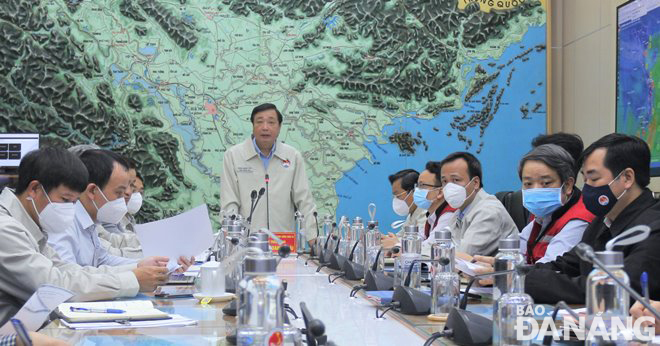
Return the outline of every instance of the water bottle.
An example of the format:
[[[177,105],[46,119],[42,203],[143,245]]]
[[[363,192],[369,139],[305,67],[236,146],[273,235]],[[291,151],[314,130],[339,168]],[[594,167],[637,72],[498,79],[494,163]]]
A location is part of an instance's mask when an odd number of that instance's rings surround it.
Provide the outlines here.
[[[422,237],[419,233],[417,225],[409,225],[404,227],[404,234],[401,240],[401,258],[400,262],[401,272],[401,284],[405,282],[409,271],[411,276],[410,287],[416,289],[420,289],[421,283],[421,263],[412,261],[421,259]]]
[[[353,253],[353,257],[352,262],[363,265],[364,263],[364,249],[365,249],[363,241],[364,229],[362,218],[356,216],[351,226],[350,231],[350,246]]]
[[[272,344],[301,345],[301,338],[291,327],[284,324],[284,287],[275,274],[277,266],[277,259],[272,256],[250,255],[245,258],[244,265],[245,276],[238,285],[237,304],[238,317],[237,322],[237,345],[267,345]]]
[[[431,280],[431,287],[432,291],[431,298],[431,314],[445,317],[450,313],[452,309],[457,308],[459,303],[460,292],[459,288],[460,284],[458,273],[450,271],[435,271]]]
[[[516,269],[517,266],[525,263],[524,257],[520,252],[519,243],[519,239],[513,238],[499,239],[499,251],[496,255],[494,261],[494,272],[503,271]],[[494,276],[493,295],[493,344],[497,346],[500,342],[499,337],[501,328],[499,324],[498,313],[499,305],[499,299],[503,294],[511,292],[517,285],[518,276],[513,273],[506,274]]]
[[[374,261],[378,261],[377,267],[377,271],[383,270],[384,266],[384,256],[378,256],[378,253],[381,249],[381,233],[378,227],[378,221],[369,221],[367,229],[365,232],[363,237],[366,251],[365,250],[364,263],[364,273],[372,269]]]
[[[295,217],[296,247],[297,245],[296,252],[299,253],[309,253],[310,251],[309,244],[306,237],[304,225],[304,215],[300,211],[296,211],[294,215]]]
[[[332,216],[327,214],[324,218],[322,226],[320,230],[319,236],[316,241],[315,246],[315,252],[318,257],[323,261],[325,248],[327,237],[330,233],[332,229]]]
[[[350,224],[347,218],[340,222],[338,233],[339,231],[340,235],[339,255],[343,256],[347,258],[349,256],[351,249],[351,243],[349,239],[350,231]]]
[[[493,345],[531,345],[531,340],[527,340],[523,341],[518,335],[523,335],[524,330],[526,335],[532,330],[531,321],[534,317],[533,310],[534,301],[529,295],[524,293],[524,273],[514,273],[512,281],[513,285],[508,292],[502,294],[497,303],[498,308],[495,315],[494,322]],[[521,318],[523,329],[516,328]]]
[[[445,258],[449,259],[449,263],[445,265],[435,262],[432,265],[432,272],[454,272],[455,254],[455,246],[452,240],[452,236],[449,227],[446,227],[440,231],[434,233],[434,242],[431,247],[431,260],[438,260],[441,258]]]
[[[586,345],[623,345],[627,344],[625,337],[620,330],[615,341],[612,338],[611,327],[614,322],[620,321],[625,326],[628,315],[629,303],[629,293],[621,287],[606,273],[595,266],[587,278],[586,287],[586,300],[587,318],[586,322],[587,326],[592,325],[595,318],[601,318],[607,330],[607,334],[611,340],[605,340],[600,336],[594,336],[585,342]],[[595,253],[598,259],[621,281],[626,285],[629,285],[629,278],[624,269],[624,257],[622,252],[614,251],[603,251]]]
[[[226,258],[241,250],[246,245],[244,229],[242,223],[235,219],[227,228],[227,236],[225,239]],[[227,287],[231,287],[230,292],[234,291],[237,285],[241,279],[243,274],[242,271],[242,266],[234,266],[231,272],[227,273]],[[241,258],[236,261],[242,262],[242,258]]]

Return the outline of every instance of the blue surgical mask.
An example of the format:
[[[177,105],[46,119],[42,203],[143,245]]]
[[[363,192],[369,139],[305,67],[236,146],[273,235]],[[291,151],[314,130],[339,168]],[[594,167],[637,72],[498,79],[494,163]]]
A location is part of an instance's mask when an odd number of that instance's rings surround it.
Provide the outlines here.
[[[523,206],[531,213],[537,217],[544,217],[551,214],[556,210],[560,208],[563,204],[561,199],[562,195],[562,187],[556,188],[535,188],[522,190],[523,196]]]
[[[431,206],[432,202],[426,198],[428,193],[433,190],[423,189],[416,187],[413,194],[414,202],[418,207],[423,209],[427,209]]]

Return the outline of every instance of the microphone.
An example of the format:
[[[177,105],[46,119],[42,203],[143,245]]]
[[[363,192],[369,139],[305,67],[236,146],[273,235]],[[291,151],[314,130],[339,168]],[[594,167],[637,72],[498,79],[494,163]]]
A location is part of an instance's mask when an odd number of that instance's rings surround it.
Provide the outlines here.
[[[251,199],[251,204],[249,217],[247,219],[248,223],[251,223],[252,218],[254,210],[255,210],[255,202],[257,198],[257,191],[252,189],[250,197]]]
[[[267,228],[270,229],[269,216],[269,195],[268,190],[270,178],[269,180],[269,174],[265,174],[265,180],[266,188],[265,186],[266,200],[266,204],[267,224]]]
[[[576,254],[583,260],[592,263],[607,274],[611,278],[615,281],[617,285],[626,290],[635,300],[639,302],[654,315],[657,320],[660,320],[660,313],[633,289],[624,283],[605,266],[595,254],[592,247],[585,243],[579,243],[576,247]]]
[[[407,276],[403,284],[395,287],[392,299],[392,303],[398,303],[398,311],[403,314],[410,315],[426,315],[430,313],[431,305],[431,296],[428,294],[420,291],[409,286],[411,277],[412,270],[416,263],[426,262],[429,263],[437,263],[441,260],[435,260],[418,259],[411,261]]]
[[[301,302],[300,307],[305,327],[302,332],[306,337],[306,342],[308,346],[326,345],[327,341],[327,337],[325,334],[325,326],[322,321],[318,319],[314,319],[311,314],[307,307],[305,302]]]

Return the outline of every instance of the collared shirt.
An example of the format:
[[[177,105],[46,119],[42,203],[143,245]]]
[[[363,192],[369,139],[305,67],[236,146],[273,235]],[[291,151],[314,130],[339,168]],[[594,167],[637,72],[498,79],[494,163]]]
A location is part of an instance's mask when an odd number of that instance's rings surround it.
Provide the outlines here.
[[[265,169],[267,170],[270,161],[275,151],[276,147],[276,141],[273,145],[270,152],[267,156],[262,153],[256,142],[256,138],[254,137],[253,136],[252,140],[254,147],[256,151],[259,155],[263,163]]]
[[[76,203],[75,219],[73,225],[65,231],[49,234],[48,242],[58,253],[61,259],[70,262],[76,263],[82,266],[88,266],[97,267],[101,265],[118,266],[136,264],[137,260],[112,255],[102,246],[97,232],[96,225],[80,201]]]
[[[8,335],[2,336],[0,339],[0,346],[12,346],[16,345],[16,334],[10,334]]]
[[[544,256],[536,262],[541,263],[554,261],[558,257],[571,250],[576,245],[579,243],[585,230],[589,224],[588,222],[581,220],[571,220],[566,224],[558,234],[554,236],[548,245]],[[549,215],[540,219],[541,221],[534,220],[527,225],[520,233],[520,251],[525,257],[527,253],[527,245],[534,223],[537,222],[541,224],[541,233],[548,227],[552,219],[552,215]]]

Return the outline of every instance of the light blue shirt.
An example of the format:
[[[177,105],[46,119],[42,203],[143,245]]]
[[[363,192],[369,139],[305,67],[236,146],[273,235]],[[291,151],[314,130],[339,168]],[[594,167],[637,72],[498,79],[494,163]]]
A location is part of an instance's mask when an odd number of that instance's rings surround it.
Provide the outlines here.
[[[269,162],[273,155],[275,151],[276,145],[276,141],[273,145],[270,152],[267,156],[263,154],[259,148],[256,143],[256,138],[254,137],[253,136],[252,140],[254,147],[256,151],[259,155],[264,165],[264,168],[266,171],[269,164]]]
[[[96,229],[97,225],[93,221],[80,201],[75,204],[75,216],[73,225],[64,231],[48,234],[48,243],[55,249],[62,260],[75,263],[81,266],[90,266],[97,267],[102,265],[117,266],[132,264],[136,264],[138,260],[113,255],[109,254],[107,250],[101,246],[99,237]]]

